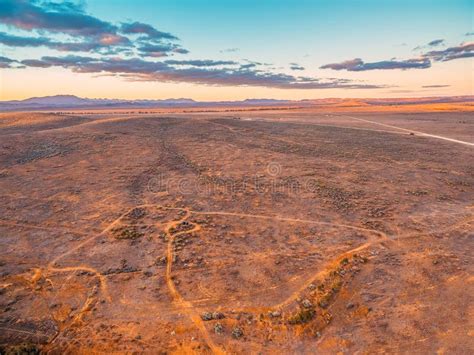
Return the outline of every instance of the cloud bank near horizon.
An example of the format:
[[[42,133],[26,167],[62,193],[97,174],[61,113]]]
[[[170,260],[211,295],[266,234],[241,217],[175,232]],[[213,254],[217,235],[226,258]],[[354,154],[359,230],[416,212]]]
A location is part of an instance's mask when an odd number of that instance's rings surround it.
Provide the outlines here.
[[[287,89],[324,89],[337,87],[342,88],[380,88],[380,85],[375,85],[356,83],[350,80],[333,78],[329,79],[323,79],[308,77],[295,77],[291,75],[263,71],[239,66],[230,67],[218,67],[224,64],[239,64],[235,62],[217,61],[198,61],[194,60],[182,61],[172,60],[161,62],[152,62],[137,58],[126,59],[122,58],[101,58],[70,55],[61,57],[51,56],[45,56],[40,59],[26,60],[17,62],[26,67],[44,68],[59,67],[69,69],[77,73],[103,73],[118,76],[130,81],[145,81],[182,82],[221,86],[225,85],[242,86],[262,86]]]
[[[434,50],[423,53],[420,57],[403,60],[398,60],[394,59],[375,62],[364,62],[361,58],[357,58],[336,63],[325,64],[319,68],[324,69],[354,71],[383,70],[403,69],[401,70],[414,69],[426,69],[431,67],[433,62],[444,62],[457,59],[474,57],[474,42],[466,42],[457,46],[449,47],[443,50]],[[428,43],[428,47],[435,47],[444,44],[444,40],[438,39]]]

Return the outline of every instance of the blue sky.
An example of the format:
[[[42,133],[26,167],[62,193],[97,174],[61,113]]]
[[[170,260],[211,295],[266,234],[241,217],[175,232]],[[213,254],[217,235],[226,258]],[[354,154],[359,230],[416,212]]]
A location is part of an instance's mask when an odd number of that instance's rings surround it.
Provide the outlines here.
[[[158,69],[152,64],[152,72],[140,73],[140,78],[132,77],[137,68],[122,72],[105,68],[103,63],[94,63],[93,70],[85,69],[85,63],[66,64],[48,63],[22,68],[24,60],[40,60],[46,56],[62,57],[70,55],[105,59],[104,49],[79,52],[70,52],[42,46],[24,46],[2,45],[1,56],[18,62],[5,65],[0,74],[2,99],[30,96],[39,85],[35,82],[50,77],[45,93],[52,94],[67,89],[67,83],[72,84],[68,92],[83,96],[104,97],[99,90],[109,89],[113,95],[120,97],[146,96],[150,98],[184,96],[207,100],[254,97],[297,98],[381,96],[416,96],[472,94],[472,37],[465,34],[473,31],[473,1],[248,1],[200,1],[92,0],[75,2],[81,9],[57,9],[48,2],[39,0],[26,3],[47,14],[57,11],[66,17],[69,11],[81,11],[91,17],[118,27],[123,22],[148,24],[157,30],[171,34],[180,39],[171,41],[188,53],[183,53],[170,49],[164,52],[162,57],[142,57],[143,53],[115,53],[113,57],[133,58],[152,63],[170,60],[194,60],[231,61],[238,63],[230,67],[185,67],[181,64]],[[98,37],[79,36],[65,25],[51,29],[46,25],[18,23],[11,14],[0,17],[0,31],[7,35],[48,38],[56,42],[96,42]],[[24,1],[0,0],[5,5],[0,8],[28,11]],[[26,73],[34,82],[30,89],[22,91],[16,82]],[[119,31],[115,32],[120,37],[129,37],[134,47],[138,38]],[[434,53],[449,49],[463,56],[451,56],[447,53]],[[253,62],[262,63],[252,68],[238,67]],[[439,45],[429,47],[428,43],[440,39]],[[360,62],[345,63],[360,57]],[[217,77],[209,79],[209,74]]]
[[[473,27],[473,1],[392,1],[288,1],[277,0],[249,1],[182,1],[116,0],[112,9],[109,1],[88,1],[88,8],[100,17],[115,21],[123,21],[124,17],[150,23],[161,29],[177,34],[195,56],[204,57],[212,53],[217,55],[220,49],[238,47],[240,51],[239,55],[248,56],[255,60],[278,61],[284,64],[289,61],[302,60],[308,54],[322,64],[328,61],[363,55],[374,60],[385,58],[389,52],[395,55],[412,55],[411,49],[422,43],[427,43],[435,38],[445,38],[455,43],[464,40],[463,35]],[[400,46],[404,42],[408,46]]]

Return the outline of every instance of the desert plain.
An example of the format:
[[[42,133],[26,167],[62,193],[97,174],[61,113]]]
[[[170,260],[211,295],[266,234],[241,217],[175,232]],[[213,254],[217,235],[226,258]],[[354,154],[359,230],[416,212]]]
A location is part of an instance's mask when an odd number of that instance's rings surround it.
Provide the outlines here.
[[[272,110],[128,111],[9,112],[0,114],[0,341],[2,352],[28,351],[50,353],[322,353],[415,353],[466,354],[474,351],[474,117],[471,107],[427,107],[400,107]]]

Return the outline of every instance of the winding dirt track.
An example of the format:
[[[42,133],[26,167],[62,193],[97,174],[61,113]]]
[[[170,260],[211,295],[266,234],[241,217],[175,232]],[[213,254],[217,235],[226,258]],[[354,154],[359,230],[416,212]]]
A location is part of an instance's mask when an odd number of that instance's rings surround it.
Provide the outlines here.
[[[472,143],[455,139],[437,135],[430,134],[410,129],[407,129],[383,123],[352,116],[344,115],[338,115],[336,116],[350,118],[359,121],[373,124],[389,128],[391,128],[399,130],[410,133],[415,133],[420,136],[433,138],[447,141],[463,145],[471,146],[474,147],[474,143]]]
[[[209,334],[199,314],[195,309],[192,303],[185,300],[176,288],[175,284],[172,277],[172,265],[174,256],[173,251],[174,240],[178,236],[182,234],[195,232],[200,230],[200,226],[195,223],[192,229],[175,233],[170,231],[186,220],[190,217],[190,212],[186,209],[182,209],[186,214],[178,220],[169,222],[165,228],[165,232],[168,239],[167,250],[166,279],[167,285],[170,292],[176,305],[185,312],[201,333],[206,343],[212,352],[216,354],[224,354],[224,351],[219,348],[214,342]]]
[[[87,271],[97,277],[100,283],[100,290],[105,299],[111,302],[112,300],[108,292],[107,281],[106,277],[96,269],[86,265],[62,267],[56,267],[57,262],[88,244],[92,241],[108,232],[133,210],[137,208],[155,208],[180,212],[182,216],[178,219],[163,223],[157,223],[156,227],[164,224],[164,229],[167,239],[166,269],[165,276],[167,286],[175,304],[192,322],[200,332],[206,344],[213,353],[224,354],[224,350],[215,344],[193,303],[184,299],[178,290],[173,280],[173,267],[174,254],[173,250],[175,238],[180,235],[201,231],[201,226],[193,222],[188,222],[193,228],[180,231],[172,231],[193,215],[205,215],[230,216],[242,218],[263,219],[295,223],[324,225],[350,229],[371,234],[366,243],[341,254],[326,264],[324,268],[302,283],[288,298],[277,304],[268,306],[268,309],[281,309],[289,305],[296,300],[299,296],[311,283],[324,278],[333,267],[338,265],[342,259],[351,256],[376,244],[382,242],[392,243],[397,241],[399,237],[412,237],[423,233],[413,233],[395,238],[377,230],[351,225],[294,218],[219,211],[195,211],[188,208],[170,207],[154,204],[142,204],[130,208],[109,224],[99,233],[83,241],[74,247],[56,257],[43,269],[37,268],[31,280],[34,285],[42,276],[46,277],[58,273],[80,271]],[[92,304],[96,301],[94,296],[88,296],[81,309],[68,324],[63,326],[58,333],[52,340],[49,345],[59,339],[64,330],[82,318],[83,314],[90,310]],[[471,222],[471,217],[458,222],[444,229],[446,231]],[[17,223],[10,221],[1,221],[0,224],[17,226]],[[21,226],[27,228],[42,228],[41,226],[22,224]],[[47,227],[46,230],[53,230],[64,231],[64,228]]]
[[[137,208],[147,208],[151,207],[182,212],[184,214],[180,219],[171,221],[165,224],[165,231],[168,241],[167,248],[166,283],[176,305],[180,309],[186,314],[200,332],[207,345],[213,353],[220,354],[225,352],[214,343],[199,314],[192,303],[184,299],[177,289],[173,280],[172,269],[174,256],[173,249],[174,240],[179,235],[198,231],[202,228],[195,223],[189,222],[193,227],[188,230],[173,233],[172,229],[188,219],[192,215],[206,215],[229,216],[259,219],[266,219],[285,222],[314,224],[334,226],[366,232],[380,236],[384,240],[391,240],[388,236],[379,231],[355,226],[336,223],[272,216],[244,214],[245,213],[209,211],[194,211],[186,208],[168,207],[155,204],[141,204],[128,209],[99,233],[87,239],[53,259],[44,269],[36,269],[32,280],[33,284],[42,276],[46,277],[56,273],[80,271],[86,271],[92,273],[100,282],[100,289],[103,296],[109,301],[111,300],[108,290],[106,277],[96,269],[85,265],[62,267],[55,266],[57,262],[78,250],[109,231],[121,221],[128,213]],[[270,306],[269,308],[280,308],[289,304],[298,297],[299,292],[315,279],[326,275],[326,270],[320,271],[287,299],[279,304]],[[92,297],[88,297],[81,309],[68,326],[79,320],[84,312],[88,310],[93,301]],[[369,242],[363,245],[345,253],[330,263],[330,266],[347,256],[370,246],[373,242]],[[27,228],[42,228],[37,226],[22,225]],[[17,225],[13,222],[8,222],[7,225]],[[59,333],[52,341],[59,339]],[[62,327],[61,332],[68,328]],[[54,230],[54,226],[47,229]]]
[[[200,226],[194,223],[192,229],[175,233],[170,232],[172,229],[188,219],[192,214],[199,215],[208,215],[229,216],[262,219],[267,219],[288,222],[305,223],[335,226],[363,231],[382,236],[384,240],[391,240],[385,233],[379,231],[348,225],[308,220],[288,218],[284,218],[275,216],[255,215],[241,213],[206,211],[195,211],[185,208],[181,209],[177,208],[169,208],[162,206],[154,205],[152,206],[165,209],[180,210],[186,214],[178,220],[169,222],[165,228],[165,232],[168,239],[167,252],[166,281],[170,292],[176,304],[184,311],[199,330],[205,341],[213,353],[220,354],[226,353],[214,343],[201,318],[199,313],[195,310],[194,305],[190,302],[185,300],[176,288],[172,275],[172,265],[174,256],[173,251],[173,246],[174,240],[178,235],[195,232],[200,230]],[[325,270],[319,272],[301,287],[290,295],[287,299],[277,305],[273,305],[267,308],[282,308],[292,303],[307,286],[316,279],[324,277],[328,272],[328,268],[338,264],[344,258],[371,246],[373,242],[368,242],[363,245],[346,252],[339,256],[333,261],[331,261]],[[150,205],[143,205],[139,207],[150,207]]]

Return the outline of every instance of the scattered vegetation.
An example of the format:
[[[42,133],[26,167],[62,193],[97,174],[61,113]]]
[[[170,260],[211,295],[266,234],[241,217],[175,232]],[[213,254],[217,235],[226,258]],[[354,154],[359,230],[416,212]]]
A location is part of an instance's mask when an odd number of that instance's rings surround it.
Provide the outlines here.
[[[350,274],[359,271],[357,264],[362,264],[368,261],[366,257],[355,254],[351,257],[344,257],[336,268],[329,272],[328,276],[317,286],[313,283],[308,286],[308,293],[303,300],[299,302],[299,307],[296,313],[292,314],[288,319],[288,323],[294,325],[301,325],[311,323],[309,331],[315,334],[319,332],[329,323],[332,318],[331,314],[327,310],[335,300],[343,285],[344,278]],[[319,312],[315,309],[319,307]]]
[[[39,355],[41,352],[39,347],[35,344],[25,343],[21,343],[23,344],[14,345],[3,348],[4,347],[0,347],[0,354],[5,355]]]
[[[114,230],[116,239],[125,240],[134,240],[139,238],[143,236],[143,233],[139,232],[136,228],[132,227],[122,227],[124,228],[119,228]]]
[[[315,316],[316,315],[316,311],[312,308],[300,308],[298,312],[291,316],[288,320],[289,324],[302,324],[307,323],[312,320]]]
[[[182,232],[190,230],[194,228],[194,226],[192,223],[185,221],[183,221],[175,227],[171,228],[169,232],[172,234],[179,233],[177,232]]]
[[[135,220],[143,218],[146,214],[146,210],[143,208],[138,207],[133,209],[126,215],[131,219],[133,219]]]
[[[232,331],[232,336],[237,339],[242,337],[244,335],[243,330],[239,327],[234,327]]]

